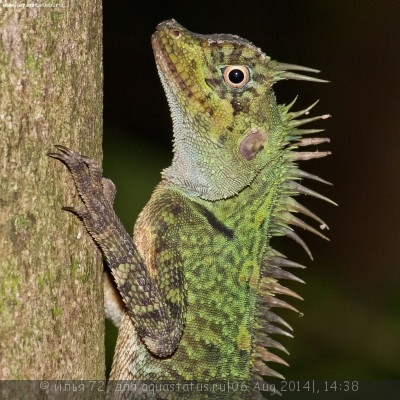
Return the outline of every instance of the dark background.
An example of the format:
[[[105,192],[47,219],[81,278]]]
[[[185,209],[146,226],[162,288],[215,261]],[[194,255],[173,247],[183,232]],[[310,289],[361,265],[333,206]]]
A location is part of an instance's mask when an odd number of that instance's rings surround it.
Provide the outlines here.
[[[330,227],[330,243],[301,232],[313,252],[315,262],[310,262],[302,250],[289,239],[274,240],[276,245],[297,261],[308,264],[309,268],[298,275],[308,283],[290,285],[305,298],[304,302],[292,301],[304,314],[303,319],[292,313],[280,312],[294,328],[295,339],[282,340],[292,354],[287,359],[292,367],[275,367],[289,379],[400,379],[400,296],[399,291],[400,269],[399,151],[400,143],[400,1],[352,0],[320,1],[316,0],[166,1],[137,0],[133,2],[104,2],[105,124],[104,153],[105,172],[117,185],[116,209],[127,229],[131,232],[135,220],[160,178],[160,171],[169,165],[172,155],[172,132],[168,108],[156,71],[149,39],[159,21],[173,18],[192,31],[200,33],[233,33],[249,39],[274,59],[321,69],[321,77],[330,80],[329,85],[291,81],[279,83],[274,87],[280,103],[288,103],[298,94],[297,110],[321,98],[312,114],[331,113],[334,118],[316,123],[312,127],[325,127],[332,141],[329,147],[334,154],[329,158],[305,162],[303,168],[335,183],[333,188],[314,183],[308,185],[339,202],[339,208],[303,196],[302,202],[324,218]]]

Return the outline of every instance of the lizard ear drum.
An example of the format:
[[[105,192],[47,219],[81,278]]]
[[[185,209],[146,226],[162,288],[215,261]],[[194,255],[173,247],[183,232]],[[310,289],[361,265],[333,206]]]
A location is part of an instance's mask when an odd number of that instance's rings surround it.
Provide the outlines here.
[[[257,155],[259,151],[263,149],[266,138],[265,134],[254,128],[250,133],[250,134],[245,137],[240,146],[240,152],[243,157],[247,160],[251,160]]]
[[[249,70],[246,66],[234,65],[232,66],[228,66],[223,69],[223,76],[225,83],[229,86],[233,88],[241,88],[245,86],[249,82],[250,78],[250,74]]]

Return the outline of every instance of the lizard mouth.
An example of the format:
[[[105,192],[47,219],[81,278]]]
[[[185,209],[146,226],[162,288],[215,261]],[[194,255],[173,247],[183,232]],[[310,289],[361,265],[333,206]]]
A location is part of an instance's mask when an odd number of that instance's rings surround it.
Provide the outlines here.
[[[176,68],[176,62],[180,59],[174,52],[175,47],[172,41],[179,40],[182,35],[183,27],[173,20],[165,21],[157,26],[157,30],[152,36],[152,47],[158,69],[163,78],[167,78],[167,82],[175,82],[178,88],[182,90],[186,86],[184,81]],[[172,60],[171,56],[174,58],[175,62]]]
[[[174,20],[170,20],[159,24],[156,31],[152,36],[152,45],[158,71],[161,81],[167,95],[169,103],[174,107],[177,105],[186,109],[187,112],[202,114],[209,119],[213,113],[213,111],[207,102],[207,96],[206,89],[200,84],[204,80],[201,69],[199,65],[203,56],[202,50],[198,39],[202,36],[188,31]]]
[[[168,56],[168,54],[162,41],[162,36],[163,32],[160,32],[158,29],[152,36],[152,41],[151,39],[153,51],[156,60],[157,66],[161,67],[163,73],[167,72],[166,71],[166,66],[168,63],[172,64],[172,62]],[[171,71],[171,65],[167,70]]]

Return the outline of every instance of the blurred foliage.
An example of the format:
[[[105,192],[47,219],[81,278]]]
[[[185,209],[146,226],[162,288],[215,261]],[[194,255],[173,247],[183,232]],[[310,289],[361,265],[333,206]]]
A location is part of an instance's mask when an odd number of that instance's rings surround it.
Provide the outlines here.
[[[332,112],[334,118],[319,124],[328,130],[334,155],[329,159],[310,161],[304,168],[335,183],[334,187],[310,186],[334,199],[341,205],[337,208],[303,197],[302,202],[322,216],[331,228],[330,244],[303,234],[313,251],[315,262],[310,263],[289,239],[275,240],[276,246],[298,261],[309,265],[309,269],[298,274],[308,285],[291,285],[306,301],[295,304],[305,315],[301,318],[286,312],[279,313],[293,326],[295,339],[283,340],[290,352],[290,368],[276,367],[289,379],[400,379],[400,326],[399,265],[400,213],[396,213],[400,196],[400,106],[400,76],[398,69],[400,62],[400,2],[396,0],[379,2],[371,0],[360,1],[250,0],[244,2],[201,2],[173,1],[166,2],[137,0],[133,2],[104,3],[105,40],[104,45],[105,79],[105,123],[104,156],[105,172],[117,185],[116,209],[128,231],[132,231],[134,221],[160,178],[160,171],[168,165],[172,157],[171,126],[167,104],[158,79],[151,51],[150,37],[157,23],[172,16],[190,30],[203,33],[224,32],[238,34],[252,41],[275,59],[320,68],[323,72],[321,76],[332,81],[328,86],[299,82],[285,82],[275,86],[279,101],[287,103],[299,93],[298,108],[309,104],[317,98],[322,98],[314,113]]]

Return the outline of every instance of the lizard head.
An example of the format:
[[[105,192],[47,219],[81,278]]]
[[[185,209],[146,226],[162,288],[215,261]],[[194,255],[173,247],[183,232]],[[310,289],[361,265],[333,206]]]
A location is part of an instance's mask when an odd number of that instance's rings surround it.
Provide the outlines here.
[[[174,127],[174,158],[172,166],[163,171],[163,177],[179,186],[192,195],[196,195],[208,200],[217,200],[233,196],[250,185],[261,169],[275,160],[288,142],[286,138],[290,129],[282,118],[282,111],[276,103],[272,87],[275,82],[282,79],[298,79],[319,80],[294,73],[288,70],[298,69],[315,72],[311,69],[274,62],[250,42],[237,36],[225,34],[203,35],[192,33],[173,20],[160,23],[152,38],[152,43],[159,75],[168,99]]]

